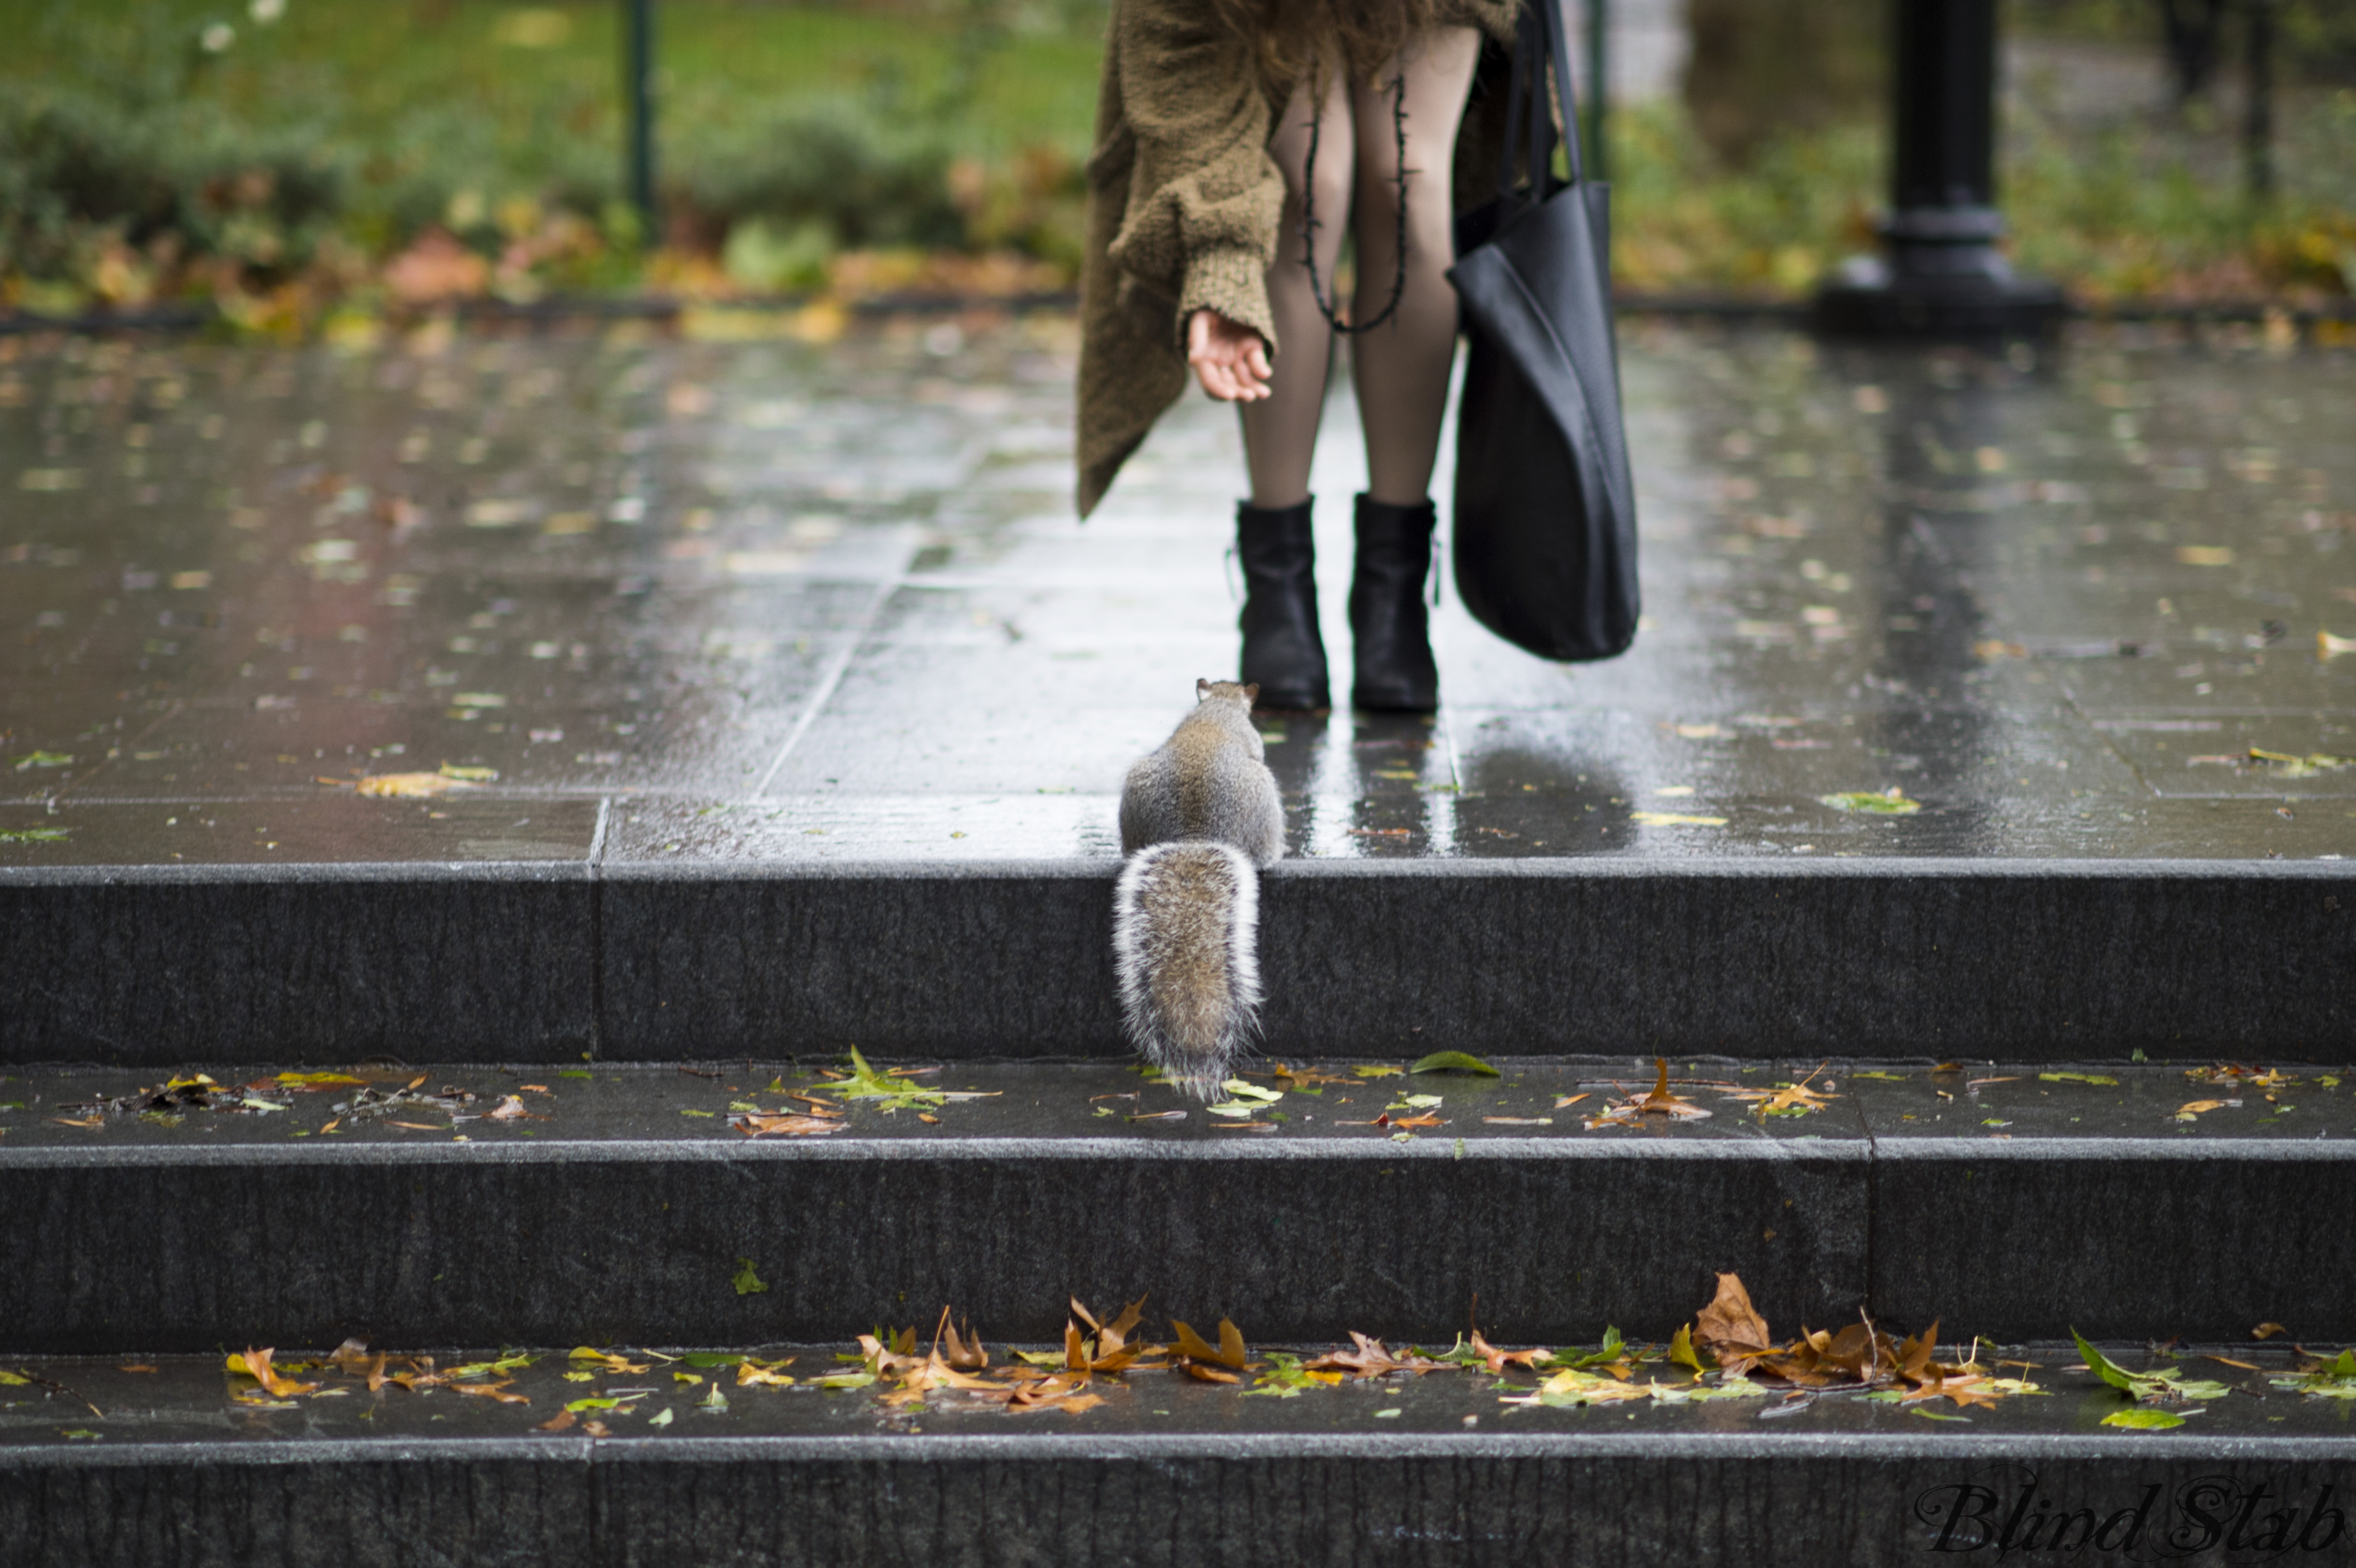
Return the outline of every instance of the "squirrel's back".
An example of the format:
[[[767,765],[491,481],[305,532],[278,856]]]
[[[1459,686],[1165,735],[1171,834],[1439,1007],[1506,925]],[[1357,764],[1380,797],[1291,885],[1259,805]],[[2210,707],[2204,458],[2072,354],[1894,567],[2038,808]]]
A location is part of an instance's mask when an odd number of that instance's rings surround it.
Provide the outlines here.
[[[1282,802],[1248,713],[1257,688],[1205,681],[1197,683],[1198,705],[1163,746],[1131,767],[1119,810],[1126,865],[1116,888],[1115,955],[1126,1021],[1138,1045],[1168,1076],[1206,1097],[1228,1076],[1232,1061],[1248,1045],[1260,997],[1257,960],[1257,870],[1284,852]]]

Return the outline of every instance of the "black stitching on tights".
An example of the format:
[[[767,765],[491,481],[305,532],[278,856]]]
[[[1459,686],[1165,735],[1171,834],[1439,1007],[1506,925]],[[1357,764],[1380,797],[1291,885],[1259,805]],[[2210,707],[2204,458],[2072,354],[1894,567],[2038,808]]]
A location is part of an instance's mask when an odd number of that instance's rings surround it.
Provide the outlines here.
[[[1313,104],[1303,179],[1303,223],[1301,231],[1313,302],[1333,331],[1344,334],[1366,333],[1393,317],[1403,297],[1408,246],[1407,200],[1408,184],[1406,116],[1404,111],[1405,82],[1403,70],[1391,82],[1397,155],[1398,219],[1394,279],[1387,304],[1377,315],[1363,324],[1345,323],[1339,315],[1339,301],[1329,304],[1320,284],[1314,255],[1315,237],[1319,225],[1314,214],[1314,171],[1322,124],[1322,104]]]

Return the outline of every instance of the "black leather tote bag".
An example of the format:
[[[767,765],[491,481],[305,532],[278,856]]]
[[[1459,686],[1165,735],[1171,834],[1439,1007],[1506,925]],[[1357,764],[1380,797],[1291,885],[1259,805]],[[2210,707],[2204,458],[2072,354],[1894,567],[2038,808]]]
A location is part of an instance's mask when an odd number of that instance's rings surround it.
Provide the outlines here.
[[[1549,61],[1567,126],[1577,123],[1560,0],[1529,0],[1519,24],[1498,201],[1459,220],[1459,261],[1451,271],[1470,348],[1458,418],[1453,536],[1456,584],[1469,610],[1488,629],[1537,656],[1563,661],[1612,657],[1630,646],[1640,613],[1634,503],[1621,407],[1609,273],[1609,187],[1582,179],[1577,136],[1567,137],[1568,184],[1551,174],[1556,132],[1547,90]]]

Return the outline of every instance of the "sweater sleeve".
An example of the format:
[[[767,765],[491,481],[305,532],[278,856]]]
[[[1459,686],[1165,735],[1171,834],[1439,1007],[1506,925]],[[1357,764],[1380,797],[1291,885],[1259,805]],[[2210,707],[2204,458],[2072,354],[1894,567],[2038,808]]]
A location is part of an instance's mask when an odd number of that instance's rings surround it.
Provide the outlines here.
[[[1172,303],[1176,331],[1194,310],[1207,308],[1258,331],[1276,345],[1264,275],[1276,252],[1284,192],[1281,175],[1266,150],[1270,117],[1248,43],[1222,26],[1205,0],[1119,0],[1112,29],[1124,113],[1134,140],[1135,160],[1125,212],[1108,257],[1127,279]]]

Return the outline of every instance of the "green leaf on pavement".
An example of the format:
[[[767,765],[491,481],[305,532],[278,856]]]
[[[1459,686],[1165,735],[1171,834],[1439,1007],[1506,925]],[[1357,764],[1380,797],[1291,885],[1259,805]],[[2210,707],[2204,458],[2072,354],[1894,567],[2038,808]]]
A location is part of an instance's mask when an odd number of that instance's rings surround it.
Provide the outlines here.
[[[1461,1072],[1494,1077],[1500,1076],[1499,1071],[1482,1060],[1463,1051],[1450,1050],[1432,1053],[1417,1061],[1408,1071],[1413,1073],[1445,1072]]]
[[[2186,1424],[2183,1416],[2167,1411],[2146,1407],[2138,1407],[2116,1412],[2104,1418],[2102,1424],[2136,1430],[2167,1430]]]

